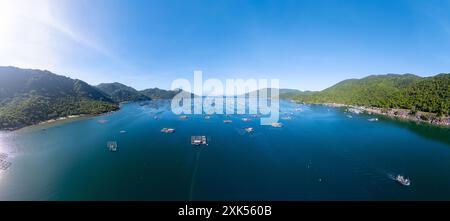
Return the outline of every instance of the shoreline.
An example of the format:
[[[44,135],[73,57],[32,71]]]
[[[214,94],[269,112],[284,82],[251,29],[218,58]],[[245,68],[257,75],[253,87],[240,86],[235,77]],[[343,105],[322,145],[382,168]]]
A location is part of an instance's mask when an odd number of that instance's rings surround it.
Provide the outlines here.
[[[435,126],[450,127],[450,116],[437,117],[435,113],[417,111],[415,114],[411,114],[411,110],[407,109],[398,109],[392,108],[386,109],[382,108],[361,106],[355,105],[350,105],[337,103],[308,103],[314,105],[320,105],[335,108],[347,108],[346,111],[357,114],[363,113],[380,115],[391,118],[391,119],[411,121],[421,123],[426,123]],[[111,114],[120,110],[120,106],[129,102],[121,102],[119,109],[97,114],[81,114],[55,118],[33,124],[15,128],[10,128],[0,129],[0,132],[11,132],[19,130],[36,126],[41,126],[61,122],[72,120],[78,120],[82,118],[87,118],[98,117],[104,115]],[[292,102],[301,103],[293,100],[289,100]],[[303,103],[304,104],[309,104],[307,103]]]
[[[40,126],[50,125],[51,124],[62,123],[66,121],[75,120],[80,120],[86,118],[90,118],[97,117],[113,113],[120,110],[120,106],[119,109],[102,113],[96,114],[86,114],[70,115],[68,116],[55,118],[43,121],[33,124],[27,125],[22,127],[10,128],[0,129],[0,132],[12,132],[22,130],[28,128]]]
[[[446,127],[450,127],[450,116],[443,116],[439,117],[434,113],[418,111],[412,115],[411,110],[407,109],[403,109],[391,108],[387,109],[383,108],[373,107],[360,106],[335,103],[322,103],[318,105],[322,105],[337,108],[347,108],[347,111],[357,114],[361,113],[374,114],[388,117],[393,119],[402,120],[412,121],[421,123],[425,123],[436,126]]]

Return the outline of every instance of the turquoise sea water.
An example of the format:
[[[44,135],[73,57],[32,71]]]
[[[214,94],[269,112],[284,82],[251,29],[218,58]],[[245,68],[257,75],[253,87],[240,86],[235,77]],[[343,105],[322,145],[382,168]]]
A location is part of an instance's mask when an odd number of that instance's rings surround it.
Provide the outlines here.
[[[350,118],[340,109],[281,102],[281,116],[291,115],[291,120],[281,120],[285,127],[277,128],[259,125],[259,119],[249,115],[212,115],[208,121],[201,115],[189,115],[189,119],[183,120],[171,112],[169,101],[154,101],[144,106],[134,103],[123,105],[120,111],[108,115],[26,128],[18,131],[0,134],[0,153],[8,153],[7,159],[13,164],[5,171],[0,171],[0,200],[450,200],[450,129],[380,118],[379,122],[369,122],[370,115],[354,115]],[[189,143],[192,135],[206,135],[210,141],[208,146],[194,147]],[[411,179],[411,186],[402,186],[391,178],[398,174],[403,174]],[[117,141],[119,151],[111,152],[106,148],[107,141]],[[164,134],[159,131],[165,127],[176,128],[176,133]],[[255,131],[251,135],[244,131],[245,127],[253,127]],[[223,119],[233,119],[231,124],[224,124]],[[252,118],[250,122],[241,121],[243,117]],[[107,123],[98,123],[104,119]]]

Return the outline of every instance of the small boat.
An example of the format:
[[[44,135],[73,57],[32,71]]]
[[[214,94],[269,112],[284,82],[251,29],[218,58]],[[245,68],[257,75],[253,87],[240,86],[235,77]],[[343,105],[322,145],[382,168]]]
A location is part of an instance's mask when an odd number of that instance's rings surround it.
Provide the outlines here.
[[[395,178],[396,181],[405,186],[410,186],[411,182],[410,179],[407,178],[401,175],[397,175]]]
[[[125,130],[121,130],[120,133],[123,134],[127,132]]]
[[[281,118],[283,120],[291,120],[291,117],[290,116],[286,116]]]
[[[210,116],[205,116],[204,119],[209,120],[210,118]]]
[[[242,121],[247,122],[251,121],[251,119],[249,118],[242,118]]]
[[[356,108],[348,108],[347,111],[355,114],[360,114],[364,112],[360,109]]]
[[[278,122],[275,122],[270,125],[273,127],[279,128],[283,127],[283,124]]]
[[[183,116],[180,116],[180,119],[184,120],[189,118],[185,115],[181,115]]]
[[[108,120],[102,119],[98,120],[97,122],[101,124],[104,124],[108,123]]]
[[[161,132],[166,133],[174,133],[175,131],[175,129],[171,128],[163,128],[161,131]]]
[[[371,118],[369,119],[368,120],[368,121],[373,122],[379,121],[378,120],[378,118]]]
[[[251,128],[245,128],[245,130],[247,133],[251,133],[255,130],[254,129],[250,127]]]
[[[348,118],[352,118],[352,115],[347,115]]]
[[[155,120],[159,120],[161,118],[157,116],[154,116],[153,119]]]
[[[222,122],[227,123],[232,123],[232,120],[225,120]]]

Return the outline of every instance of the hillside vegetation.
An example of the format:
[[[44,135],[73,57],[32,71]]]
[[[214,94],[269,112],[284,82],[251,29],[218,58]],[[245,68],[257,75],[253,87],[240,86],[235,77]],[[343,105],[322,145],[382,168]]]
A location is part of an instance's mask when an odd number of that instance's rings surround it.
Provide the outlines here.
[[[80,80],[76,80],[66,77],[54,74],[48,71],[22,69],[11,67],[0,67],[0,129],[14,129],[52,119],[71,115],[88,114],[98,114],[118,109],[118,105],[114,103],[114,101],[101,91]]]
[[[384,108],[394,108],[409,109],[415,111],[421,111],[435,113],[439,115],[448,115],[450,106],[450,74],[441,74],[436,76],[423,78],[412,74],[398,75],[392,73],[387,75],[376,75],[370,76],[360,79],[355,79],[345,80],[333,86],[322,91],[309,94],[302,94],[294,96],[293,99],[301,102],[312,103],[336,103]]]

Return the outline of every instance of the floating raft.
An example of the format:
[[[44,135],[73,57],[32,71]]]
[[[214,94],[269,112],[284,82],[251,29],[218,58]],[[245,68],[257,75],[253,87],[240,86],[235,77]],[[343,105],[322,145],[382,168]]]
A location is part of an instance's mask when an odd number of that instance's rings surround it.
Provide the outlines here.
[[[0,153],[0,160],[5,160],[8,156],[8,154],[4,153]]]
[[[108,141],[107,144],[108,149],[113,152],[117,151],[117,148],[118,146],[116,141]]]
[[[6,170],[10,167],[12,163],[4,160],[0,160],[0,170]]]
[[[161,131],[161,132],[166,133],[174,133],[175,131],[175,129],[171,128],[163,128]]]
[[[4,153],[0,153],[0,170],[6,170],[10,167],[12,163],[8,161],[4,160],[8,157],[8,154]]]
[[[207,145],[207,140],[206,136],[191,136],[191,144],[196,146],[203,145]]]

